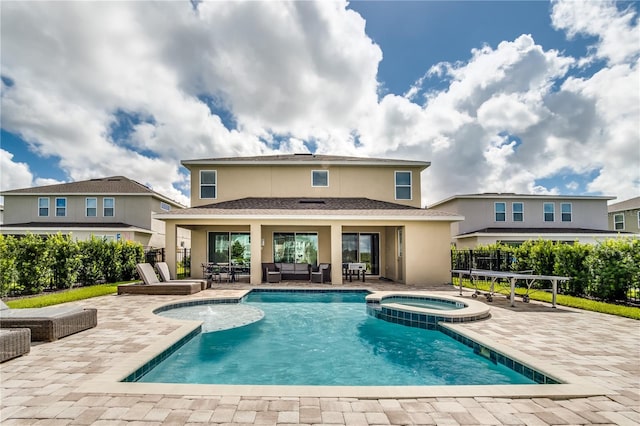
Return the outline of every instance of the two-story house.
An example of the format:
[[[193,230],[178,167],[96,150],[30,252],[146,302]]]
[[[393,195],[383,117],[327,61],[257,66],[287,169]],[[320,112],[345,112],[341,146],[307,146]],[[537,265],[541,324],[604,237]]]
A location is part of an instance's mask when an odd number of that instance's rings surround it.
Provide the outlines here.
[[[421,208],[421,172],[429,166],[429,162],[304,154],[284,155],[186,160],[181,164],[191,171],[191,208],[163,213],[156,217],[166,222],[168,248],[176,245],[170,243],[179,228],[190,229],[192,239],[192,275],[196,273],[201,264],[236,258],[250,265],[250,281],[255,284],[262,282],[262,264],[269,262],[290,262],[314,264],[331,263],[331,283],[343,283],[342,267],[344,263],[357,262],[366,264],[368,275],[388,278],[398,282],[426,285],[449,282],[449,231],[451,222],[463,219],[457,215]],[[175,256],[168,251],[167,260],[171,268],[175,268]]]
[[[544,239],[555,241],[593,243],[599,240],[618,237],[620,233],[609,231],[607,224],[607,202],[615,197],[600,196],[530,195],[507,193],[486,193],[482,194],[456,195],[429,206],[429,209],[436,209],[464,216],[464,221],[453,223],[451,227],[452,242],[459,248],[468,248],[500,242],[510,244],[519,244],[528,240]]]
[[[640,234],[640,197],[636,197],[618,203],[612,204],[608,206],[608,228],[613,231],[630,232],[636,234]]]
[[[30,233],[43,235],[59,233],[72,234],[75,239],[84,240],[94,236],[107,239],[136,241],[146,247],[165,248],[165,227],[163,222],[153,218],[154,214],[184,208],[184,206],[162,195],[135,181],[122,176],[115,176],[67,183],[4,191],[4,222],[0,228],[0,233],[7,235],[18,235]],[[173,239],[178,245],[188,245],[190,236],[187,230],[182,230],[178,237]]]

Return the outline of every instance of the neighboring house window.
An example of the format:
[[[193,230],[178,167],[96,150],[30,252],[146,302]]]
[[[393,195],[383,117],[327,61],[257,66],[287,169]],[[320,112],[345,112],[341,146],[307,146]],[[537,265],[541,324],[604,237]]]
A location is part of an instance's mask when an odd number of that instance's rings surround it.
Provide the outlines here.
[[[524,218],[523,216],[524,212],[523,202],[513,202],[512,205],[513,222],[523,222]]]
[[[51,199],[47,198],[42,197],[44,198],[38,198],[38,216],[41,217],[45,217],[49,216],[49,210],[50,200]]]
[[[616,214],[614,214],[614,230],[624,230],[625,228],[624,218],[624,214],[620,213]]]
[[[160,202],[160,208],[165,211],[169,211],[171,210],[171,206],[167,203],[163,202]]]
[[[411,200],[412,187],[411,176],[411,172],[407,171],[395,171],[395,200]]]
[[[97,215],[97,198],[86,198],[86,216],[89,217],[96,217]]]
[[[326,170],[312,170],[312,187],[328,187],[329,185],[329,172]]]
[[[640,228],[640,211],[638,211],[637,213],[638,225],[639,230]]]
[[[502,202],[497,202],[494,204],[495,212],[495,221],[498,222],[505,222],[506,220],[506,203]]]
[[[555,220],[555,204],[553,203],[544,203],[543,207],[544,217],[544,221],[547,222],[554,222]]]
[[[66,216],[67,203],[67,199],[65,198],[56,198],[55,201],[55,206],[56,210],[55,215],[59,217],[63,217]]]
[[[561,221],[564,222],[571,222],[572,220],[572,204],[570,203],[561,203]]]
[[[103,198],[103,216],[106,217],[113,217],[115,214],[115,199],[113,198]]]
[[[200,199],[213,199],[217,198],[217,171],[206,171],[202,170],[204,171],[200,171]]]

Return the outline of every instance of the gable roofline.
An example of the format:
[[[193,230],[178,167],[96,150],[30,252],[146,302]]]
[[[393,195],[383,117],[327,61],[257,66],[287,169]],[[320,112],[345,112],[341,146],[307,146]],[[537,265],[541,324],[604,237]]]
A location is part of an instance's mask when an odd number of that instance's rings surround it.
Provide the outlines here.
[[[365,166],[390,167],[419,167],[423,170],[430,166],[431,162],[408,160],[342,156],[311,154],[287,154],[285,155],[251,156],[249,157],[226,157],[203,159],[182,160],[181,163],[184,167],[188,168],[199,165],[240,165],[244,166],[269,165],[287,166],[314,165]]]
[[[602,200],[607,201],[617,199],[613,196],[578,195],[559,195],[551,194],[547,195],[539,194],[528,194],[506,193],[481,193],[479,194],[467,194],[455,195],[442,200],[428,206],[427,208],[433,208],[449,202],[460,199],[483,199],[506,200],[528,200],[536,199],[539,200],[552,200],[556,201],[561,200]]]
[[[611,213],[632,210],[640,209],[640,196],[639,196],[616,203],[612,204],[608,206],[608,212]]]
[[[159,193],[136,181],[123,176],[109,176],[111,177],[97,178],[81,181],[33,187],[10,190],[1,192],[0,195],[6,196],[8,195],[29,196],[40,195],[44,196],[59,195],[99,195],[122,196],[149,195],[178,208],[185,208],[185,206]]]

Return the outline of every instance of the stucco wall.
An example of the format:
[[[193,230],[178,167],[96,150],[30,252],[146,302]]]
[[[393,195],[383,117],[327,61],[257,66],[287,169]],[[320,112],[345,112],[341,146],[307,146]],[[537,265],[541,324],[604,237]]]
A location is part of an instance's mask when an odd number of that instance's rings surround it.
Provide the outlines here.
[[[218,165],[214,166],[191,166],[191,207],[249,197],[362,197],[420,207],[421,185],[420,168],[367,166],[321,166],[315,165],[293,166],[233,166]],[[200,199],[200,170],[217,170],[217,199]],[[412,171],[412,200],[395,200],[395,171]],[[329,170],[329,187],[312,187],[311,170]]]

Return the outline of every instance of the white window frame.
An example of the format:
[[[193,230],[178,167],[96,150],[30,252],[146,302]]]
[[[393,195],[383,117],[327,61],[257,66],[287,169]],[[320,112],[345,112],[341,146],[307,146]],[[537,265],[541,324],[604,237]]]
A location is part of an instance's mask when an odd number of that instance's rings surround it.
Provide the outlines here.
[[[394,171],[394,194],[395,200],[411,201],[413,193],[412,190],[412,172],[404,170]],[[398,173],[409,173],[409,185],[404,184],[400,185],[398,183]],[[406,188],[409,187],[409,198],[398,198],[398,188]]]
[[[619,231],[625,230],[625,217],[624,213],[614,213],[613,218],[613,226],[614,230]],[[623,220],[617,222],[616,218],[619,217]],[[619,228],[617,225],[619,222],[622,226]]]
[[[39,197],[38,200],[38,217],[49,217],[50,215],[50,198],[48,197]],[[42,200],[46,200],[46,207],[41,207],[40,203]],[[46,210],[47,214],[45,215],[41,214],[41,209],[43,209],[46,208]]]
[[[637,214],[637,223],[639,230],[640,228],[640,211],[638,211]]]
[[[113,197],[103,197],[103,214],[102,212],[103,217],[115,217],[115,209],[116,211],[115,198]],[[113,205],[111,206],[113,207],[107,207],[105,201],[108,200],[112,200]],[[106,213],[107,209],[111,209],[112,210],[112,214],[111,215],[107,215]]]
[[[561,216],[561,222],[569,223],[573,221],[573,214],[572,203],[565,202],[560,204]],[[569,211],[564,213],[563,208],[564,206],[569,206]],[[565,220],[564,214],[569,214],[569,220]]]
[[[506,222],[507,214],[507,206],[506,202],[494,202],[494,221],[497,222]],[[498,209],[498,205],[504,206],[503,207],[503,211],[499,212]],[[498,214],[502,214],[502,220],[498,219]]]
[[[98,205],[98,199],[95,197],[86,197],[85,200],[85,217],[97,217]],[[89,203],[90,199],[94,201],[95,205],[94,207],[89,207]],[[89,214],[89,209],[93,209],[95,213],[92,215]]]
[[[543,205],[543,222],[555,222],[555,203],[551,202],[544,202]],[[547,214],[545,206],[550,205],[552,208],[551,212],[549,212],[552,216],[552,220],[547,220],[546,217]]]
[[[311,186],[314,187],[329,187],[329,171],[327,170],[311,170]],[[322,173],[326,174],[326,185],[322,185],[316,184],[315,180],[314,178],[316,173]]]
[[[217,193],[218,195],[217,186],[217,170],[200,170],[199,177],[200,178],[199,183],[199,199],[217,199]],[[212,184],[203,184],[202,181],[203,173],[213,173],[215,182]],[[202,191],[203,187],[213,187],[214,189],[214,196],[212,197],[202,197]]]
[[[56,197],[55,200],[55,217],[66,217],[67,215],[67,198],[65,197]],[[58,207],[58,200],[63,200],[64,202],[64,206],[62,207]],[[58,214],[58,208],[63,209],[63,214]]]
[[[512,205],[512,221],[515,222],[524,222],[524,203],[522,202],[513,202]],[[515,206],[517,205],[521,206],[521,210],[520,211],[516,211]],[[520,219],[522,220],[516,220],[516,214],[520,214],[522,218]]]

